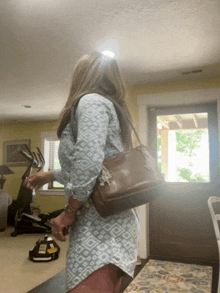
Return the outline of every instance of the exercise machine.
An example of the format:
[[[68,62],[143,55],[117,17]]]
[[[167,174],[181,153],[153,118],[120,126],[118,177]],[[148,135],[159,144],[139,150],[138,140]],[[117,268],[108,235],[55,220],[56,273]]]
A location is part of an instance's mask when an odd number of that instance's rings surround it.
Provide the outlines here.
[[[45,164],[44,158],[39,148],[37,148],[37,155],[35,152],[31,152],[28,146],[25,144],[26,150],[19,151],[23,156],[27,162],[27,168],[22,177],[22,180],[17,199],[13,201],[11,205],[8,208],[8,226],[14,226],[15,228],[11,235],[13,238],[19,234],[30,233],[44,233],[48,234],[51,233],[52,223],[52,219],[58,216],[63,210],[63,209],[58,210],[48,214],[40,214],[39,216],[33,215],[33,211],[32,204],[35,199],[35,190],[31,190],[26,187],[24,183],[26,178],[30,176],[33,168],[37,168],[37,172],[41,171]]]

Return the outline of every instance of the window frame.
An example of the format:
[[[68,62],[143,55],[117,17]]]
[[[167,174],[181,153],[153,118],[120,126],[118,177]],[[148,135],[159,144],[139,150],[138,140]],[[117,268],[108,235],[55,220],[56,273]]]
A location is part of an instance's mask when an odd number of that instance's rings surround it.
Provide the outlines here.
[[[196,113],[208,113],[208,121],[209,143],[209,156],[210,164],[209,168],[210,174],[210,182],[165,182],[170,185],[175,184],[197,184],[195,185],[202,184],[219,184],[219,158],[218,135],[218,123],[217,106],[217,102],[209,102],[211,103],[185,105],[156,107],[149,107],[148,111],[149,117],[149,149],[152,156],[157,160],[157,116],[166,115],[172,115]]]
[[[58,140],[56,132],[42,132],[41,135],[41,147],[42,153],[44,157],[45,161],[45,165],[43,169],[43,171],[47,172],[48,171],[50,170],[49,160],[50,152],[49,147],[49,143],[53,141],[60,141]],[[50,194],[57,195],[61,195],[65,194],[64,191],[64,187],[54,187],[53,184],[48,183],[50,184],[45,184],[40,190],[40,194],[43,195],[52,195]]]

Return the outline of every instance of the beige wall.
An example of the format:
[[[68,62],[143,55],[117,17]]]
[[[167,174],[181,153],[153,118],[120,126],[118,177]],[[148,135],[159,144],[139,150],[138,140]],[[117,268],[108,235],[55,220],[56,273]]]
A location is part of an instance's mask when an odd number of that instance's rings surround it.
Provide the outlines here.
[[[132,92],[134,98],[135,97],[142,95],[152,94],[157,93],[157,94],[162,93],[174,92],[185,91],[190,91],[200,89],[206,89],[219,88],[220,86],[220,78],[214,78],[210,79],[205,79],[202,81],[197,81],[192,79],[183,81],[166,82],[162,83],[156,83],[153,85],[137,85],[132,88]]]

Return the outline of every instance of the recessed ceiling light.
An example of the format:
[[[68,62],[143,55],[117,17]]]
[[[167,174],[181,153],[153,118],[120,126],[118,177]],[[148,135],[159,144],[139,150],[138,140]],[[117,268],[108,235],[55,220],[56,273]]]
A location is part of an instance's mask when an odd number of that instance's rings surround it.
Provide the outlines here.
[[[118,59],[119,57],[119,45],[117,39],[110,39],[107,37],[108,38],[100,39],[97,44],[96,42],[95,49],[99,52],[100,52],[104,55],[109,57],[112,58]]]
[[[31,108],[31,106],[29,105],[22,105],[23,108]]]
[[[102,52],[103,55],[108,57],[113,58],[115,57],[115,53],[111,51],[107,50],[103,51]]]

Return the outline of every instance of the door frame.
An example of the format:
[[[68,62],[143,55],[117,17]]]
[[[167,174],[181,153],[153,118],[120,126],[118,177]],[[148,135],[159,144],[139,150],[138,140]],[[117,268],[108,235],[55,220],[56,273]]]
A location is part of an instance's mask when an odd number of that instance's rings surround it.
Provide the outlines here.
[[[218,141],[219,143],[220,135],[220,88],[216,88],[212,89],[203,89],[190,91],[172,92],[156,94],[142,95],[137,97],[137,103],[139,108],[138,113],[139,122],[138,126],[139,134],[141,140],[144,145],[149,145],[149,121],[148,112],[149,108],[165,106],[171,106],[169,107],[184,105],[195,105],[207,103],[212,102],[217,102],[218,128]],[[146,259],[150,254],[149,224],[149,204],[139,207],[139,215],[140,219],[141,231],[139,239],[139,256]],[[220,154],[220,144],[218,143],[218,148]],[[220,161],[219,164],[220,167]]]

